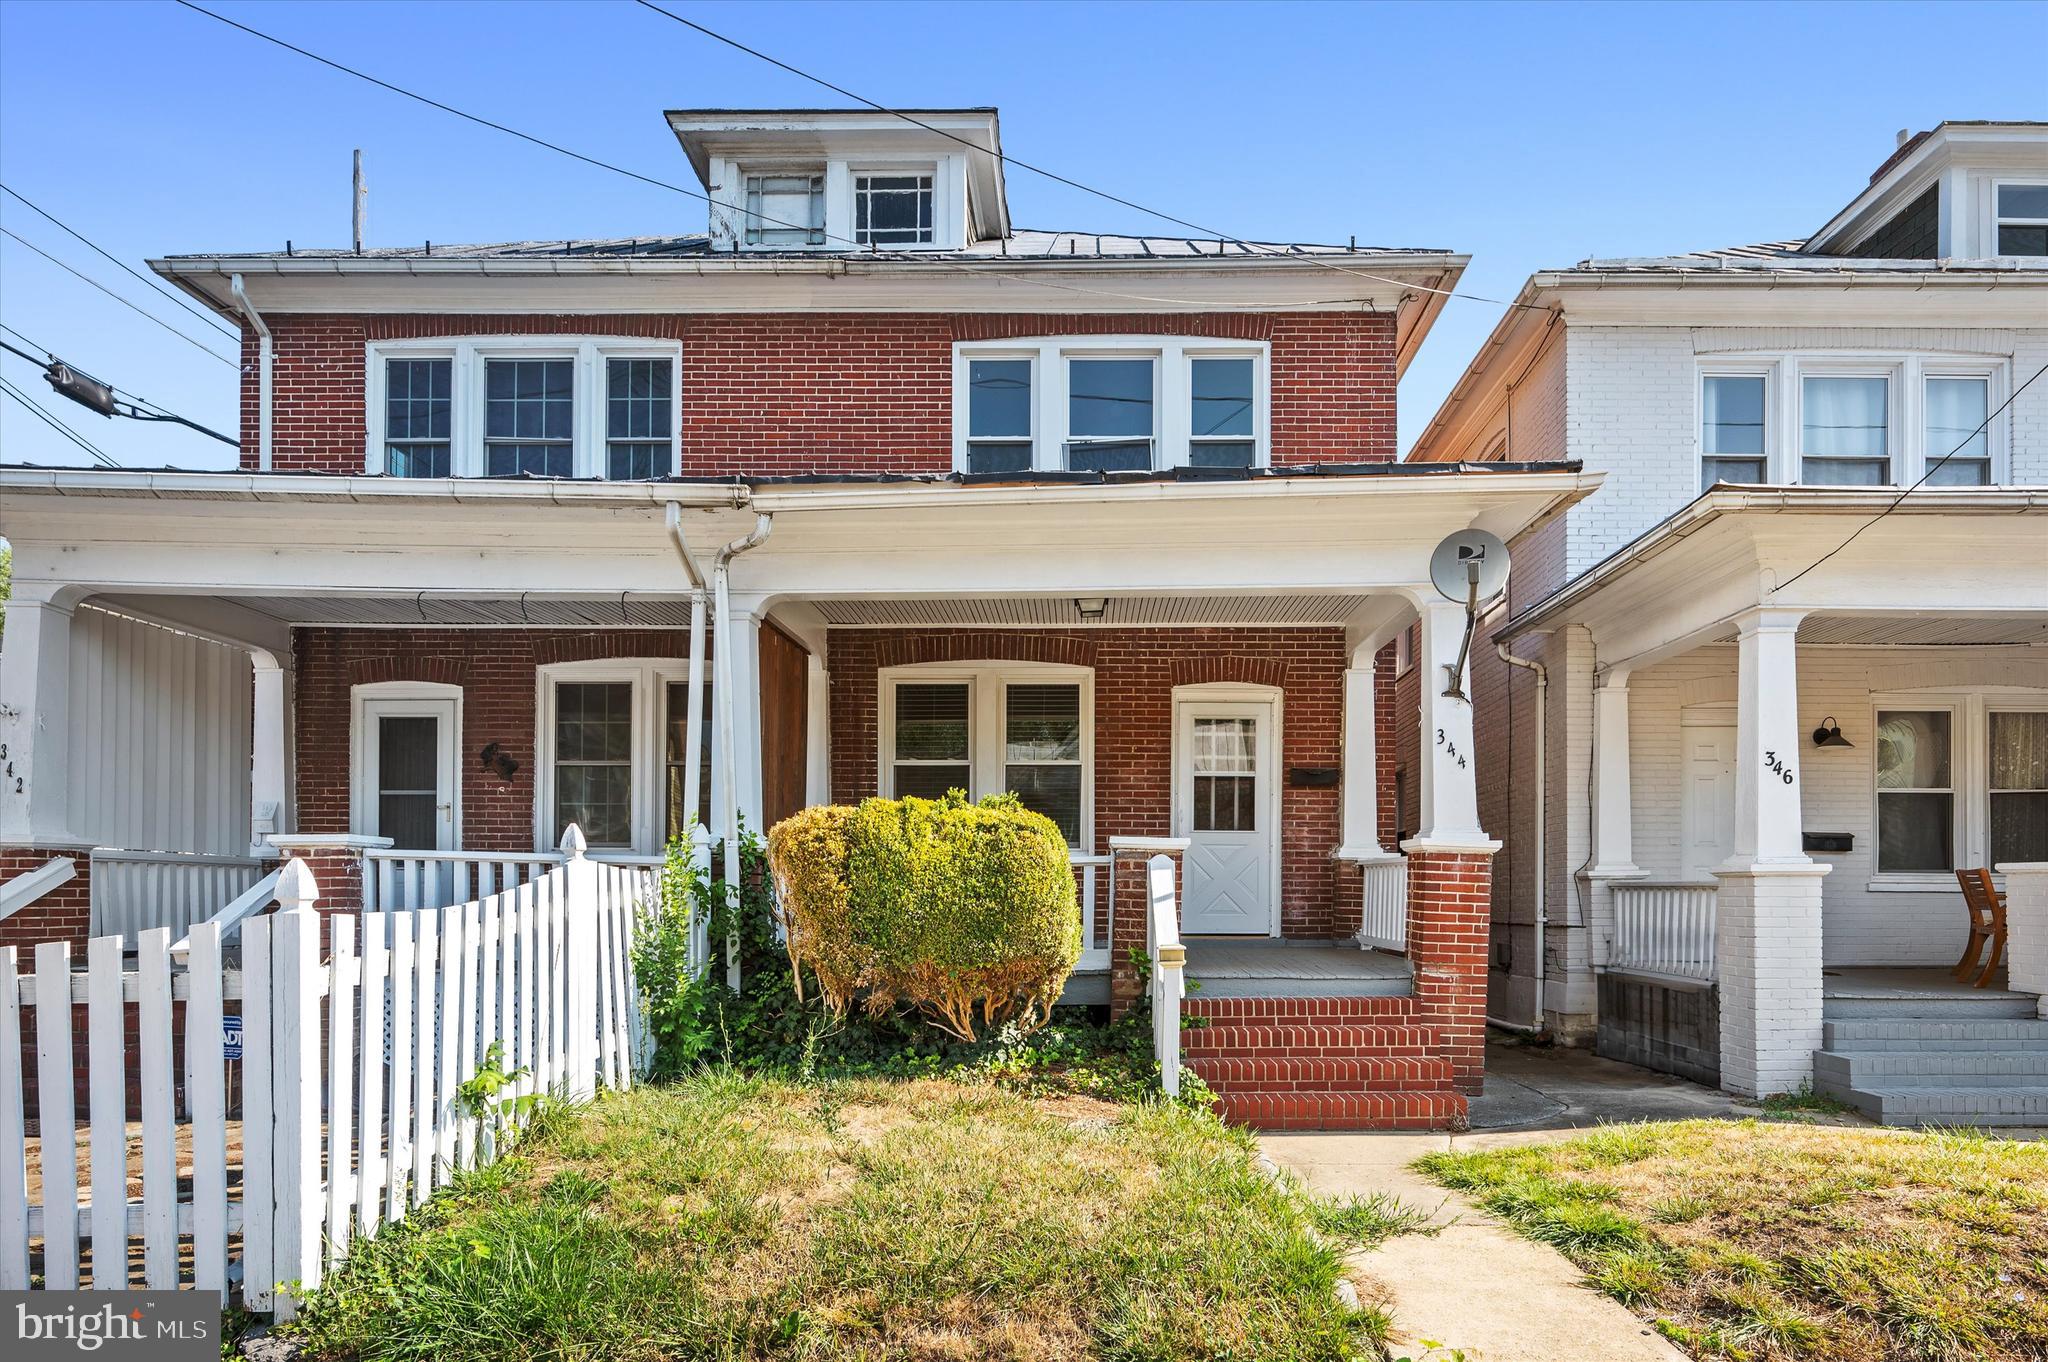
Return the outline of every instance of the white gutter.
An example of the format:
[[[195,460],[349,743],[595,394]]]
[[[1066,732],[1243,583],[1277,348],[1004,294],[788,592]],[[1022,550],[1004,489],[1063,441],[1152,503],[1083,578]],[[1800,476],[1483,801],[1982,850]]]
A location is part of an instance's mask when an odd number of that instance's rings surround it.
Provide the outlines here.
[[[700,801],[700,775],[707,592],[706,577],[682,530],[681,503],[671,501],[667,507],[666,528],[692,586],[690,602],[690,646],[687,688],[683,805],[686,817],[695,817]]]
[[[258,468],[266,472],[271,469],[273,452],[272,431],[274,346],[271,330],[245,291],[242,273],[236,272],[230,276],[231,291],[241,310],[259,336],[259,457]]]
[[[1563,494],[1575,500],[1599,488],[1604,474],[1590,471],[1502,473],[1478,471],[1422,474],[1278,477],[1252,480],[971,486],[955,484],[889,484],[833,488],[780,490],[770,487],[756,490],[749,504],[762,513],[948,506],[1114,503],[1355,497],[1381,498],[1442,495],[1448,492],[1511,495],[1535,493]]]
[[[1540,1033],[1545,1025],[1546,952],[1547,942],[1547,866],[1545,857],[1546,786],[1547,670],[1544,664],[1512,654],[1505,642],[1496,642],[1496,652],[1502,661],[1512,666],[1530,670],[1536,678],[1535,787],[1533,858],[1536,868],[1533,901],[1536,950],[1533,1021],[1526,1025],[1500,1021],[1488,1016],[1488,1023],[1512,1030]],[[1513,774],[1509,772],[1509,784],[1512,789]]]
[[[724,846],[722,872],[729,903],[737,904],[741,881],[736,738],[733,716],[736,702],[729,597],[729,565],[732,559],[762,544],[774,528],[771,514],[759,514],[752,532],[722,547],[715,559],[712,578],[715,601],[713,661],[716,673],[714,700],[722,786],[719,813]],[[727,983],[735,991],[740,987],[737,930],[727,941]]]
[[[623,483],[554,479],[396,478],[381,476],[167,470],[58,469],[0,465],[0,489],[20,495],[51,495],[106,499],[125,494],[167,500],[177,499],[334,502],[423,501],[460,504],[516,502],[651,507],[679,504],[695,509],[740,509],[750,502],[747,487],[732,483]]]

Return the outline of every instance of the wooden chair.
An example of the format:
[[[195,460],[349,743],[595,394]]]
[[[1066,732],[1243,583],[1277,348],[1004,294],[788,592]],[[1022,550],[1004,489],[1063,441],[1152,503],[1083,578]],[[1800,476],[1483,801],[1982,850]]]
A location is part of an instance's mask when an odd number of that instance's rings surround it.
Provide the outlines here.
[[[1969,916],[1969,938],[1961,960],[1953,973],[1957,979],[1964,980],[1975,967],[1979,952],[1989,943],[1988,956],[1975,982],[1977,988],[1985,988],[2004,957],[2007,944],[2007,925],[2004,899],[1994,887],[1990,870],[1985,867],[1956,870]]]

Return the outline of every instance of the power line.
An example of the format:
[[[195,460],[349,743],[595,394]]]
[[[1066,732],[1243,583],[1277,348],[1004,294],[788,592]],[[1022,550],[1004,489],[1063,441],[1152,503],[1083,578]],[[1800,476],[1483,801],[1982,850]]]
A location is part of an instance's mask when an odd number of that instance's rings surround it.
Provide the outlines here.
[[[1773,594],[1785,590],[1844,550],[1867,530],[1894,511],[1915,491],[1974,440],[2030,386],[2048,371],[2048,365],[2044,365],[2025,381],[2017,386],[2014,391],[1953,449],[1927,467],[1920,478],[1900,493],[1888,506],[1861,525],[1833,549],[1783,583],[1773,588]]]
[[[120,464],[29,398],[4,377],[0,377],[0,391],[13,399],[75,444],[108,466],[118,468]]]
[[[127,403],[115,403],[112,414],[139,421],[179,424],[239,449],[239,440],[140,398],[95,378],[91,382],[107,387],[110,392],[131,398]],[[62,362],[52,352],[44,351],[44,358],[39,360],[34,353],[0,341],[0,349],[43,366],[46,374],[55,382],[54,369]],[[8,327],[0,328],[32,345],[28,338]]]
[[[612,163],[456,107],[369,74],[208,9],[192,0],[175,0],[180,5],[237,30],[398,95],[594,167],[620,174],[636,181],[688,197],[716,208],[725,206],[704,193]],[[956,270],[980,277],[996,277],[1059,291],[1171,306],[1210,307],[1213,303],[1112,290],[1036,278],[1023,274],[919,255],[918,263]],[[1233,310],[1258,311],[1292,310],[1357,300],[1338,298],[1238,307]],[[749,216],[760,224],[817,233],[813,225],[788,222],[756,213]],[[861,249],[865,243],[825,231],[825,239]],[[1383,280],[1401,287],[1417,287],[1399,281]]]
[[[0,182],[0,189],[131,276],[146,284],[187,311],[240,343],[240,333],[164,285],[160,280],[136,270],[11,187]]]
[[[1548,311],[1547,307],[1417,284],[1378,275],[1311,254],[1293,255],[1254,243],[1081,182],[1054,171],[989,148],[859,94],[702,25],[649,0],[635,0],[640,5],[712,39],[850,99],[983,154],[991,155],[1002,164],[1022,169],[1083,192],[1222,241],[1227,240],[1249,253],[1287,259],[1306,259],[1320,267],[1366,279],[1416,291],[1486,303],[1504,308]]]
[[[240,370],[239,362],[221,355],[199,340],[169,324],[127,298],[25,240],[10,229],[0,225],[0,235],[4,235],[118,302],[225,365]]]
[[[41,344],[1,321],[0,331],[9,334],[33,350],[41,352],[45,360],[53,360],[57,358],[55,351]],[[167,413],[169,409],[135,392],[110,384],[114,391],[140,406]]]

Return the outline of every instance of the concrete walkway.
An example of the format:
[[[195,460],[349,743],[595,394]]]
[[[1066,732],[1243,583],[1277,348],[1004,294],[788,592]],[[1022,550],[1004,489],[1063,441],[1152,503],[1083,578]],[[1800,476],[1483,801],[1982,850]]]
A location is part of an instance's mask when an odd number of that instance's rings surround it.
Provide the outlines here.
[[[1685,1356],[1624,1307],[1587,1285],[1580,1271],[1557,1251],[1527,1238],[1407,1168],[1429,1151],[1482,1149],[1557,1138],[1572,1129],[1615,1121],[1748,1115],[1721,1093],[1580,1052],[1497,1044],[1489,1047],[1486,1093],[1472,1104],[1474,1131],[1466,1134],[1273,1134],[1259,1140],[1268,1156],[1322,1194],[1342,1196],[1388,1193],[1415,1207],[1433,1210],[1439,1233],[1401,1235],[1357,1260],[1387,1290],[1399,1346],[1420,1357],[1424,1339],[1462,1350],[1475,1362],[1683,1362]]]

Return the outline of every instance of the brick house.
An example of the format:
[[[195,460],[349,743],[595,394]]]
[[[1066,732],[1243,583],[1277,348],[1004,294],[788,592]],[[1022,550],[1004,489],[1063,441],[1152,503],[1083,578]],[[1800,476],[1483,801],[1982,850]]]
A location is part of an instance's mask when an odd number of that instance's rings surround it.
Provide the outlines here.
[[[0,942],[123,931],[206,916],[281,851],[313,861],[331,907],[416,905],[528,873],[573,821],[601,856],[650,859],[694,817],[719,833],[767,826],[803,804],[884,794],[1014,790],[1066,831],[1081,891],[1086,953],[1068,1000],[1124,1005],[1144,927],[1139,856],[1172,855],[1204,1029],[1188,1051],[1242,1120],[1280,1126],[1455,1125],[1480,1079],[1489,865],[1496,845],[1478,821],[1469,704],[1410,683],[1404,727],[1441,741],[1396,752],[1396,639],[1433,665],[1458,656],[1465,611],[1429,588],[1428,555],[1448,533],[1475,527],[1511,537],[1553,520],[1599,482],[1566,462],[1435,467],[1396,460],[1395,384],[1465,264],[1446,251],[1227,243],[1024,230],[1011,225],[993,109],[920,111],[925,129],[870,112],[672,112],[667,119],[712,202],[708,231],[617,240],[166,257],[156,272],[243,328],[242,467],[234,473],[4,468],[0,526],[17,550],[0,693],[10,778],[0,809],[8,875],[71,860],[72,879],[0,921]]]
[[[2029,866],[2048,861],[2048,364],[2048,124],[1948,122],[1901,143],[1831,221],[1805,239],[1655,258],[1596,260],[1534,275],[1410,454],[1422,462],[1565,457],[1605,476],[1597,493],[1520,534],[1508,597],[1488,622],[1475,673],[1482,823],[1507,845],[1494,867],[1491,1015],[1749,1095],[1816,1085],[1889,1120],[2014,1124],[2048,1120],[2048,927]],[[1996,867],[2008,893],[2012,964],[1978,988],[1953,976],[1969,925],[1956,871]],[[1510,665],[1494,643],[1541,670]]]

